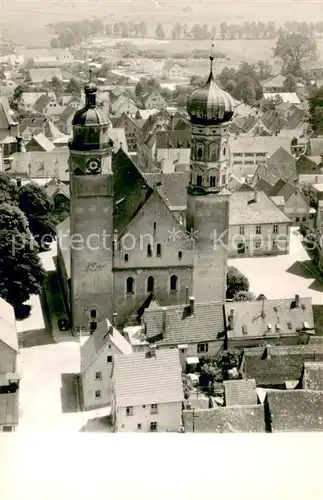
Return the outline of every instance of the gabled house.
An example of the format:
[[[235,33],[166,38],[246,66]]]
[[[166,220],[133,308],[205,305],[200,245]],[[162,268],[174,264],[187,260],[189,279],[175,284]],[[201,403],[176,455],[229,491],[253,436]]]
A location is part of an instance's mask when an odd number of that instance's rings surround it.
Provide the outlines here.
[[[179,354],[177,349],[169,349],[165,350],[157,349],[152,346],[145,352],[139,352],[123,355],[115,355],[113,366],[113,395],[111,411],[115,432],[180,432],[182,425],[182,406],[184,399],[182,380],[182,372],[179,360]]]
[[[52,119],[57,120],[63,109],[57,102],[56,97],[52,97],[45,94],[40,96],[34,104],[33,111],[44,116]]]
[[[310,207],[307,201],[301,191],[297,185],[286,182],[280,178],[275,185],[269,193],[269,197],[283,197],[284,203],[283,211],[289,218],[295,224],[299,225],[300,222],[306,223],[309,219],[310,211]]]
[[[127,114],[128,113],[123,112],[119,118],[118,118],[114,124],[114,127],[119,128],[123,128],[125,131],[126,140],[129,152],[136,151],[137,147],[137,139],[140,133],[140,129],[138,125],[134,119]]]
[[[301,298],[297,295],[293,299],[277,299],[271,300],[267,299],[244,302],[235,302],[226,304],[227,343],[229,348],[238,348],[255,347],[266,342],[272,345],[296,345],[301,342],[308,342],[309,337],[314,334],[314,322],[312,304],[311,298]]]
[[[46,138],[44,134],[40,132],[40,133],[32,137],[26,145],[26,151],[28,152],[32,151],[39,152],[49,152],[54,150],[55,148],[54,144],[48,139]]]
[[[47,96],[55,100],[56,99],[55,94],[54,92],[23,92],[21,96],[21,98],[19,102],[19,108],[23,111],[28,112],[32,112],[35,104],[40,97],[43,96]]]
[[[183,78],[184,75],[182,67],[178,64],[171,60],[166,60],[162,68],[162,76],[166,79],[171,79],[169,80],[175,79],[179,79]]]
[[[188,172],[183,172],[163,173],[162,171],[158,173],[145,173],[145,177],[151,186],[157,190],[160,195],[165,201],[176,218],[184,224],[187,205],[187,189],[189,178]]]
[[[61,114],[59,118],[58,125],[64,134],[70,135],[72,131],[72,123],[75,112],[75,108],[73,107],[67,106]]]
[[[138,108],[134,102],[128,97],[124,95],[120,95],[111,105],[111,112],[115,115],[121,115],[124,113],[128,115],[133,118],[135,118],[136,114],[137,114]]]
[[[317,157],[311,156],[301,155],[296,162],[296,169],[298,180],[299,185],[302,185],[304,183],[308,183],[312,184],[323,183],[323,163],[321,155]]]
[[[203,303],[195,303],[195,299],[191,297],[187,304],[175,306],[147,308],[144,313],[143,318],[144,329],[146,338],[149,342],[153,342],[160,349],[178,348],[182,368],[185,370],[188,366],[197,364],[200,358],[207,356],[214,356],[223,348],[225,336],[224,311],[222,303],[215,302]]]
[[[146,110],[160,109],[164,109],[167,107],[167,103],[163,97],[161,95],[156,89],[152,89],[142,96],[141,95],[141,100],[143,108]]]
[[[174,172],[177,163],[184,164],[188,167],[190,163],[191,147],[191,130],[172,130],[158,131],[156,135],[156,142],[153,148],[152,154],[156,164],[161,166],[161,170],[165,172]]]
[[[268,79],[264,82],[262,83],[262,87],[263,93],[275,93],[273,94],[279,93],[283,91],[286,78],[286,77],[280,74],[275,75],[275,76]]]
[[[70,212],[70,189],[67,184],[61,183],[59,179],[54,178],[46,185],[44,187],[49,198],[53,200],[54,206],[57,212]]]
[[[18,123],[13,119],[13,113],[10,108],[8,99],[5,97],[0,97],[0,141],[6,137],[15,137],[19,135],[18,131],[19,127]]]
[[[263,191],[247,190],[240,190],[231,194],[230,198],[229,219],[229,257],[235,257],[284,254],[289,252],[290,230],[291,221],[273,202]]]
[[[119,354],[126,355],[132,354],[132,347],[115,327],[107,319],[98,325],[94,332],[81,347],[81,369],[80,378],[83,408],[86,410],[110,405],[112,400],[112,369],[114,356]]]
[[[27,142],[34,136],[41,133],[48,139],[52,142],[63,137],[64,135],[56,126],[51,120],[47,118],[37,117],[31,118],[24,118],[19,125],[19,132],[21,137]]]

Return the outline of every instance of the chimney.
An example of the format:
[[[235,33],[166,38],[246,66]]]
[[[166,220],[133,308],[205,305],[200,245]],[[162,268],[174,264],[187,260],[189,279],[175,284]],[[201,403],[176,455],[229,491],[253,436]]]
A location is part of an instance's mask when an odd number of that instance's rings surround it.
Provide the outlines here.
[[[194,311],[195,301],[194,297],[190,297],[189,300],[189,305],[190,315],[194,315]]]
[[[166,330],[167,322],[167,307],[163,307],[163,317],[162,332],[163,334]]]
[[[186,304],[189,304],[189,288],[190,287],[186,286]]]
[[[116,326],[117,318],[117,314],[118,313],[114,312],[112,318],[112,326]]]
[[[254,202],[257,202],[258,200],[258,194],[257,190],[254,190]]]
[[[228,317],[229,321],[229,329],[232,330],[233,330],[234,324],[234,309],[231,309],[230,312],[229,319]]]
[[[148,353],[147,351],[146,357],[151,358],[156,357],[156,346],[152,344],[150,344],[148,348]]]
[[[108,329],[108,333],[109,335],[113,335],[113,327],[111,324]]]
[[[17,146],[17,152],[21,153],[22,151],[22,137],[18,136],[17,138],[16,136]]]
[[[299,294],[296,294],[295,297],[295,307],[299,307],[300,305],[300,298]]]

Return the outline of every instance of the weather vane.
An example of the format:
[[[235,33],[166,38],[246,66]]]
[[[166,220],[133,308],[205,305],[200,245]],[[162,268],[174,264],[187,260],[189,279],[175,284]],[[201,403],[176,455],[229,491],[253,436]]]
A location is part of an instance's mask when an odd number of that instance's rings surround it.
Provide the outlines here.
[[[89,83],[91,83],[92,75],[92,69],[89,69]]]

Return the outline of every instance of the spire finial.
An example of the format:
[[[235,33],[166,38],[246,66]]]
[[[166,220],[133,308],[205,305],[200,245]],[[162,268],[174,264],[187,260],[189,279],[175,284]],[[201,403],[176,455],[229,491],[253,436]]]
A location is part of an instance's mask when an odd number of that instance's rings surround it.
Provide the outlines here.
[[[214,36],[211,44],[210,57],[209,56],[210,62],[210,72],[209,77],[207,82],[209,83],[212,79],[213,81],[213,69],[214,51]]]
[[[89,69],[89,83],[91,83],[92,79],[92,69]]]

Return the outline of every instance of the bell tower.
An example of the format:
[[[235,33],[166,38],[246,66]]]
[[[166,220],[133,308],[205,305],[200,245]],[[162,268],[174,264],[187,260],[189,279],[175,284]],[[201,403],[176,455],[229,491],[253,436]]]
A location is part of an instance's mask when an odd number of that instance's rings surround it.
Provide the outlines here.
[[[86,102],[84,107],[75,113],[72,124],[73,128],[73,136],[69,143],[70,155],[69,159],[71,199],[70,218],[71,289],[71,311],[73,332],[77,334],[82,331],[96,330],[96,325],[106,317],[111,318],[113,311],[113,278],[112,274],[113,258],[112,240],[113,228],[113,178],[111,162],[113,143],[109,137],[110,121],[97,107],[96,102],[97,87],[91,81],[84,86]]]
[[[195,244],[193,285],[193,294],[196,301],[204,302],[211,301],[225,301],[226,287],[227,249],[229,218],[229,198],[230,192],[225,188],[228,181],[228,170],[230,158],[228,143],[228,127],[234,113],[234,100],[215,83],[213,72],[213,54],[210,58],[210,74],[204,86],[192,93],[188,100],[187,109],[190,118],[192,131],[191,145],[190,179],[188,188],[187,209],[187,230],[194,236]]]

